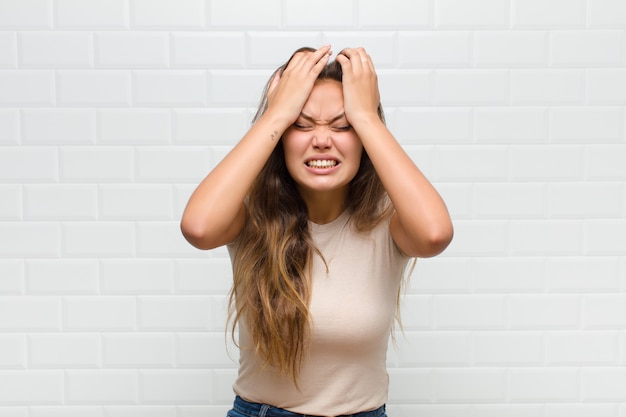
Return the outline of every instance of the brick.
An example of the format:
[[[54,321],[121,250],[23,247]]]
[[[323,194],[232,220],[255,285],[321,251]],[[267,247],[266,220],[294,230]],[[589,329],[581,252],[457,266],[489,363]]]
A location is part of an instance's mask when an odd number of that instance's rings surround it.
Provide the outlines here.
[[[434,89],[433,76],[433,71],[424,69],[412,70],[392,70],[385,69],[377,71],[378,81],[381,98],[382,106],[406,106],[429,105],[432,103],[432,98]]]
[[[217,369],[212,371],[213,383],[212,382],[213,390],[213,396],[215,403],[229,405],[233,403],[233,392],[232,387],[236,380],[238,373],[236,369]]]
[[[167,260],[137,260],[139,259],[125,260],[100,260],[100,267],[101,284],[103,293],[130,294],[170,293],[172,288],[172,284],[174,272],[173,264]]]
[[[0,106],[6,106],[10,105],[21,106],[48,106],[54,104],[54,75],[52,71],[34,70],[5,70],[0,73]]]
[[[504,370],[478,369],[437,369],[434,374],[434,383],[436,386],[436,396],[437,402],[502,402],[506,396],[505,389],[506,379]]]
[[[546,216],[547,210],[547,195],[546,188],[543,184],[525,183],[508,183],[504,184],[490,183],[474,184],[474,210],[477,218],[491,219],[498,218],[502,219],[519,218],[541,218]]]
[[[618,143],[623,142],[624,132],[624,115],[621,109],[610,107],[612,108],[553,108],[550,112],[550,133],[552,142],[559,143]]]
[[[473,33],[474,37],[473,46],[474,61],[478,67],[543,67],[547,65],[548,49],[549,46],[548,33],[540,31],[477,31]]]
[[[398,35],[394,32],[377,32],[361,31],[357,32],[333,31],[323,31],[322,41],[312,45],[331,44],[334,56],[330,59],[335,59],[338,53],[345,48],[350,47],[365,47],[366,53],[370,56],[375,67],[378,70],[382,68],[394,68],[397,66],[396,49]]]
[[[0,185],[0,220],[18,220],[22,219],[22,188],[18,185]]]
[[[27,0],[16,2],[13,0],[0,0],[0,9],[2,12],[0,15],[0,27],[4,29],[16,28],[23,29],[36,29],[34,28],[48,29],[52,28],[52,15],[53,17],[52,3],[48,0]]]
[[[23,143],[27,145],[50,145],[79,144],[86,145],[95,143],[96,131],[96,113],[92,110],[81,110],[34,109],[22,111],[21,118],[23,127],[22,132]]]
[[[615,402],[613,401],[622,402],[626,396],[626,371],[622,368],[616,368],[605,367],[599,368],[582,369],[580,378],[582,382],[581,386],[582,394],[582,399],[589,402]]]
[[[240,33],[223,32],[213,33],[201,33],[193,32],[191,33],[175,33],[171,34],[172,55],[171,61],[173,67],[180,68],[243,68],[246,64],[246,38],[244,34]]]
[[[29,414],[29,409],[32,409],[32,407],[20,406],[3,406],[0,410],[0,417],[29,417],[28,412]]]
[[[58,331],[61,327],[61,300],[56,297],[18,296],[5,296],[0,298],[0,328],[4,331]]]
[[[151,110],[136,109],[128,110],[101,110],[99,113],[99,143],[108,145],[113,144],[123,144],[127,145],[144,144],[166,144],[171,142],[172,132],[172,123],[169,111],[157,109]]]
[[[182,0],[174,3],[167,0],[136,0],[131,3],[131,14],[132,18],[131,23],[133,28],[141,28],[143,29],[154,28],[204,29],[206,24],[206,10],[205,1],[201,0]]]
[[[429,109],[418,109],[406,108],[395,112],[395,124],[394,133],[399,142],[403,144],[442,144],[446,143],[457,144],[470,144],[472,141],[472,116],[470,111],[465,109],[443,109],[439,108]]]
[[[31,406],[39,405],[62,404],[64,399],[64,379],[62,371],[31,371],[20,370],[16,371],[3,371],[0,377],[0,405],[4,406],[8,405],[23,404]]]
[[[210,104],[213,106],[224,106],[228,107],[239,106],[247,106],[252,107],[257,105],[262,96],[263,88],[267,82],[271,74],[264,72],[253,71],[223,70],[215,70],[210,72]]]
[[[613,366],[617,365],[619,360],[619,340],[618,333],[614,332],[605,332],[576,331],[572,332],[551,332],[546,334],[546,361],[548,365],[553,365],[560,366],[564,365],[575,366]]]
[[[618,405],[614,404],[588,404],[578,403],[576,404],[547,404],[545,408],[545,417],[583,417],[592,415],[596,417],[617,417]]]
[[[26,285],[26,289],[29,294],[94,294],[98,292],[98,263],[94,260],[80,260],[56,259],[54,260],[27,260],[25,269]]]
[[[184,238],[180,230],[180,221],[174,222],[171,221],[167,222],[142,222],[138,223],[137,234],[137,244],[138,256],[145,257],[175,256],[179,257],[198,256],[203,256],[205,252],[197,249],[189,244]]]
[[[571,146],[567,145],[557,146],[518,146],[511,148],[511,158],[510,167],[512,179],[516,181],[566,181],[579,180],[583,178],[584,155],[582,146]]]
[[[440,183],[435,185],[438,192],[446,203],[449,212],[452,218],[457,219],[468,219],[472,217],[473,208],[472,195],[472,184]]]
[[[488,109],[476,109],[474,112],[473,122],[475,139],[479,143],[520,143],[524,144],[533,143],[543,143],[547,142],[548,136],[548,112],[546,109],[528,108],[490,108]]]
[[[4,370],[8,368],[24,369],[27,365],[27,359],[26,355],[27,349],[27,344],[25,336],[21,335],[0,335],[0,367]]]
[[[469,292],[470,288],[470,275],[466,272],[471,269],[470,258],[454,258],[436,257],[432,258],[419,259],[416,264],[415,269],[409,282],[409,291],[413,293],[444,293]]]
[[[61,247],[61,237],[60,228],[58,224],[46,222],[4,222],[0,224],[0,254],[4,257],[39,257],[46,258],[59,256]]]
[[[405,34],[401,32],[398,36],[398,53],[400,66],[412,68],[419,67],[435,68],[456,67],[466,68],[470,66],[471,58],[471,37],[469,32],[411,32]]]
[[[63,185],[59,184],[51,185],[36,185],[25,185],[23,189],[24,199],[24,217],[28,220],[62,220],[66,219],[77,220],[95,219],[97,216],[97,190],[95,186],[83,185]]]
[[[589,26],[593,28],[597,28],[601,27],[605,28],[612,27],[610,28],[622,29],[626,23],[626,4],[620,0],[595,0],[587,5],[587,21]]]
[[[126,71],[110,70],[94,70],[90,71],[74,70],[62,70],[57,73],[57,94],[59,106],[128,106],[131,102],[131,78],[130,73]]]
[[[211,322],[210,305],[208,296],[147,296],[139,298],[139,308],[140,328],[143,330],[156,330],[199,331],[208,330]]]
[[[585,11],[586,2],[583,0],[513,0],[511,5],[513,12],[512,14],[513,18],[512,23],[514,28],[548,28],[552,29],[561,28],[580,28],[584,27],[586,22]]]
[[[512,291],[519,292],[542,292],[544,288],[544,283],[546,279],[545,262],[543,258],[510,258],[483,257],[474,259],[471,270],[472,274],[473,289],[477,292],[500,292],[504,293]]]
[[[28,68],[64,68],[71,67],[88,68],[93,65],[93,46],[92,35],[88,33],[56,32],[33,32],[33,33],[20,33],[20,62],[23,67]]]
[[[592,220],[585,222],[585,247],[586,253],[598,255],[622,255],[626,249],[626,221],[621,219],[614,220]]]
[[[516,403],[514,404],[474,404],[469,411],[469,417],[498,417],[502,416],[513,417],[535,417],[543,414],[544,404],[522,404]]]
[[[520,220],[510,222],[510,249],[512,254],[517,255],[534,255],[539,256],[544,255],[571,255],[582,254],[584,241],[583,226],[581,221],[569,220],[546,220],[528,221]]]
[[[139,389],[138,375],[136,371],[128,370],[99,370],[95,371],[89,370],[73,370],[66,372],[66,392],[67,404],[84,404],[89,403],[100,404],[104,403],[127,404],[135,404]]]
[[[17,145],[20,141],[20,113],[16,110],[6,109],[8,110],[0,110],[0,145]]]
[[[314,8],[307,8],[305,13],[300,2],[292,0],[286,0],[284,4],[284,25],[288,28],[310,28],[314,29],[327,28],[350,28],[355,26],[355,15],[353,2],[334,2],[331,0],[322,0],[318,2]],[[327,12],[332,9],[332,13]]]
[[[171,370],[147,371],[141,371],[141,387],[140,398],[143,403],[152,404],[191,404],[206,403],[210,401],[211,383],[211,376],[209,370]]]
[[[589,69],[587,72],[587,91],[589,104],[625,105],[626,101],[626,69],[597,68],[599,69]]]
[[[230,28],[237,27],[249,29],[258,28],[276,28],[280,27],[283,13],[280,0],[269,0],[262,3],[252,0],[212,0],[210,3],[209,15],[210,23],[210,27],[219,27]]]
[[[506,305],[506,297],[499,295],[482,295],[468,294],[466,295],[438,295],[434,297],[434,319],[437,329],[500,329],[504,328],[506,319],[505,313]]]
[[[102,222],[98,223],[86,222],[73,222],[64,224],[63,231],[63,254],[70,257],[79,257],[84,256],[91,257],[95,256],[104,257],[118,257],[133,256],[135,253],[135,229],[134,224],[127,222]]]
[[[106,413],[106,417],[178,417],[177,410],[178,407],[174,406],[152,406],[140,405],[138,406],[135,405],[131,406],[121,406],[105,407]]]
[[[157,106],[190,106],[201,107],[207,105],[208,95],[208,88],[206,72],[197,70],[158,71],[139,70],[134,72],[133,76],[134,88],[134,101],[136,105]]]
[[[487,181],[502,181],[507,179],[509,170],[508,158],[506,149],[500,147],[486,146],[471,146],[437,147],[435,155],[435,160],[436,172],[433,178],[436,181],[454,181],[458,182]]]
[[[112,68],[163,68],[169,66],[170,56],[169,38],[167,33],[153,32],[105,32],[96,34],[95,39],[96,50],[95,59],[95,67]]]
[[[391,0],[384,3],[376,0],[359,0],[357,9],[359,26],[363,28],[372,28],[381,29],[385,28],[396,30],[401,28],[414,29],[432,27],[432,14],[431,3],[427,0],[417,0],[408,2],[401,0]]]
[[[230,260],[226,259],[176,259],[174,262],[174,272],[176,293],[191,294],[196,294],[200,293],[205,294],[227,294],[232,284],[232,270]]]
[[[140,185],[130,184],[126,184],[114,185],[106,184],[100,186],[100,209],[101,217],[106,220],[157,220],[172,219],[173,195],[171,187],[166,185],[158,185],[144,184]]]
[[[395,368],[388,371],[390,379],[389,390],[389,403],[404,403],[418,401],[423,402],[432,401],[434,397],[434,388],[433,384],[434,378],[433,371],[428,369],[407,369]]]
[[[580,375],[578,369],[514,369],[510,371],[510,396],[513,401],[540,402],[569,402],[577,401],[579,396]]]
[[[128,27],[128,0],[90,0],[86,1],[82,0],[55,0],[55,28],[76,29],[80,28],[89,29],[97,28],[110,29],[123,29]]]
[[[410,332],[405,335],[406,342],[406,346],[398,352],[399,363],[400,367],[406,367],[425,366],[430,367],[453,366],[465,366],[469,365],[470,359],[470,334],[467,332]]]
[[[508,308],[510,320],[510,326],[515,329],[570,329],[577,328],[580,324],[581,298],[577,295],[517,295],[511,296],[508,300]]]
[[[179,334],[176,338],[176,363],[177,367],[204,368],[236,368],[237,362],[238,350],[234,344],[230,335],[226,335],[221,332],[219,333],[187,334]]]
[[[622,145],[595,145],[585,149],[585,165],[588,179],[597,180],[614,180],[621,181],[626,175],[626,164],[623,163],[626,157],[626,146]]]
[[[471,105],[475,106],[492,105],[502,105],[508,102],[509,94],[509,75],[506,71],[491,69],[482,69],[478,70],[435,70],[435,103],[439,105]]]
[[[626,327],[626,298],[621,294],[588,294],[583,297],[583,323],[585,329],[620,329]]]
[[[94,406],[74,406],[70,407],[64,406],[40,406],[30,408],[31,413],[30,417],[105,417],[102,407]]]
[[[503,0],[438,0],[437,7],[435,12],[437,28],[508,28],[510,11],[509,1]]]
[[[210,153],[207,147],[184,147],[180,146],[175,148],[159,147],[141,148],[136,151],[137,157],[137,180],[144,182],[190,182],[197,184],[207,175],[211,167],[209,161],[210,157]]]
[[[548,187],[551,217],[562,218],[588,218],[607,217],[612,218],[620,216],[621,200],[620,193],[621,185],[612,183],[560,183],[558,184],[550,184]]]
[[[174,130],[173,137],[174,143],[179,144],[204,145],[233,145],[241,138],[245,135],[250,124],[250,119],[248,113],[242,109],[184,109],[173,111],[173,124]]]
[[[325,43],[331,43],[327,40],[323,40],[321,32],[311,31],[282,31],[278,32],[270,31],[250,32],[246,34],[246,42],[248,46],[247,58],[251,68],[267,68],[273,70],[287,61],[294,52],[298,49],[305,46],[316,48]],[[336,42],[332,51],[339,52],[343,46]]]
[[[7,33],[0,33],[0,50],[4,51],[0,57],[0,68],[17,68],[18,64],[17,45],[17,37],[15,33],[5,32]]]
[[[227,327],[228,321],[228,296],[225,294],[221,295],[213,295],[209,297],[210,301],[210,305],[212,321],[212,325],[210,330],[214,332],[218,332],[224,334],[227,330],[231,331],[229,327]]]
[[[473,353],[473,364],[480,366],[523,366],[542,365],[544,356],[544,345],[543,336],[540,332],[520,331],[492,331],[486,332],[483,331],[479,332],[474,332],[472,338],[471,350]]]
[[[584,103],[585,89],[585,75],[584,71],[577,69],[514,69],[510,73],[511,83],[510,97],[512,103],[518,105],[579,105]]]
[[[136,329],[136,318],[137,310],[135,298],[130,296],[72,296],[64,298],[64,330],[69,331],[131,331]]]
[[[621,284],[619,260],[614,257],[552,257],[547,260],[546,268],[547,284],[548,289],[555,292],[619,292]]]
[[[100,364],[100,340],[98,335],[92,334],[48,334],[44,335],[29,335],[29,346],[30,368],[97,368]]]
[[[61,149],[60,153],[61,157],[61,166],[60,171],[63,182],[120,182],[131,181],[134,176],[134,161],[132,149],[111,147],[91,147],[87,148],[73,147],[66,147]]]
[[[172,367],[174,362],[175,348],[174,339],[172,335],[166,334],[113,334],[102,336],[103,342],[103,366],[107,368],[167,368]]]
[[[3,278],[0,281],[0,294],[5,295],[16,295],[24,293],[24,266],[22,261],[11,259],[7,260],[0,260],[0,276]]]
[[[506,221],[486,220],[460,220],[455,222],[454,226],[455,230],[455,236],[451,244],[447,249],[446,254],[453,256],[462,256],[479,255],[483,256],[492,255],[504,255],[509,247]]]
[[[580,31],[552,31],[550,35],[550,58],[552,66],[578,67],[621,66],[623,62],[622,53],[624,40],[622,31],[592,30],[594,31],[582,30]]]

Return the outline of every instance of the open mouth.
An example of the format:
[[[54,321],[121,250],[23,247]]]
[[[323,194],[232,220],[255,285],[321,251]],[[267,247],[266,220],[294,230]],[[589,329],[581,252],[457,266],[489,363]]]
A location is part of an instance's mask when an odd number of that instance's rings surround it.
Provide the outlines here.
[[[310,160],[306,162],[306,166],[313,168],[330,168],[334,167],[338,165],[338,161],[330,159],[326,159],[328,160]]]

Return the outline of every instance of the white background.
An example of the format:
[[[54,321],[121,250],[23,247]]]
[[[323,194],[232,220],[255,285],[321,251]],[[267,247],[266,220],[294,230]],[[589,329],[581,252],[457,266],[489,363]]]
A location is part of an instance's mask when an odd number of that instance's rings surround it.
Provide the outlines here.
[[[192,189],[246,131],[267,76],[301,45],[366,46],[377,67],[389,126],[403,146],[442,193],[454,218],[456,237],[447,251],[438,258],[419,261],[403,307],[406,334],[389,353],[390,415],[406,417],[626,417],[626,134],[626,1],[620,0],[375,0],[0,0],[0,417],[179,417],[224,416],[233,398],[231,387],[237,368],[226,352],[224,300],[232,279],[225,249],[203,252],[191,248],[179,234],[179,217]]]

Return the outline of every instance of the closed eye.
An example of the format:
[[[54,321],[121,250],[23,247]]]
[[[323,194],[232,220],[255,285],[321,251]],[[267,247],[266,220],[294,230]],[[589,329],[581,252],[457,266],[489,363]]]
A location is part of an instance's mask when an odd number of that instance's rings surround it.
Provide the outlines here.
[[[338,131],[349,131],[352,127],[351,125],[348,125],[344,126],[338,126],[332,127],[333,130]]]
[[[296,122],[296,123],[293,124],[294,127],[301,130],[307,130],[312,128],[311,126],[305,125],[300,124]]]

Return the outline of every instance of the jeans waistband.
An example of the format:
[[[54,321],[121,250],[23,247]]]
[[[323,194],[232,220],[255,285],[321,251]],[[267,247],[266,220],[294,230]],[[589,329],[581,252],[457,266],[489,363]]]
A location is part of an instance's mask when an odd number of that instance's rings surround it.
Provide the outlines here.
[[[238,396],[236,396],[233,408],[239,412],[251,417],[319,417],[314,415],[307,415],[295,413],[281,408],[274,407],[264,404],[249,402]],[[338,416],[336,417],[379,417],[385,414],[385,404],[375,410],[362,412],[354,414]]]

